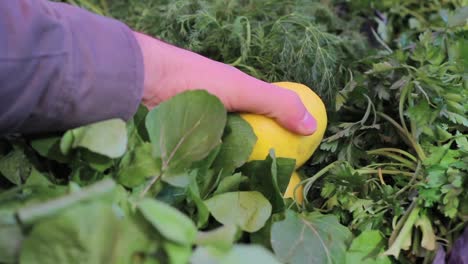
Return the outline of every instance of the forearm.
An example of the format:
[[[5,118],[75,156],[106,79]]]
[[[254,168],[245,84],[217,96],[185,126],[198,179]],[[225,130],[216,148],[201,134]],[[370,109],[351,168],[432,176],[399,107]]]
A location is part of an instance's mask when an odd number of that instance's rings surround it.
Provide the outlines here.
[[[17,0],[13,1],[0,1],[0,134],[16,132],[24,133],[62,130],[109,118],[129,119],[135,111],[142,98],[144,75],[142,54],[133,32],[125,25],[117,21],[90,13],[81,9],[64,4],[37,0]]]

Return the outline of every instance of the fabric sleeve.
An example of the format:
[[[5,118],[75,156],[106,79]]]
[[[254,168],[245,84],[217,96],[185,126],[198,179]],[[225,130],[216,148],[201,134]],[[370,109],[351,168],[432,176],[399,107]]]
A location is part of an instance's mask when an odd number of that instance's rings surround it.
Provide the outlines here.
[[[61,131],[89,123],[112,118],[128,119],[136,112],[142,96],[144,75],[142,53],[131,29],[124,24],[113,19],[94,14],[71,5],[43,0],[0,0],[0,135],[15,133],[21,134],[55,131]]]

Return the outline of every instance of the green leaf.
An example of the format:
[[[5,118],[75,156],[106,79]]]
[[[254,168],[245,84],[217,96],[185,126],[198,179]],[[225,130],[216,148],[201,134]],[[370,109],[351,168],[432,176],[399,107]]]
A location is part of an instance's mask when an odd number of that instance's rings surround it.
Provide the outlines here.
[[[0,209],[0,263],[16,263],[18,254],[21,248],[21,244],[24,238],[21,227],[16,221],[15,216],[12,210],[5,209],[5,210]]]
[[[165,203],[150,198],[146,198],[138,203],[138,208],[144,216],[163,236],[172,241],[184,245],[190,245],[195,241],[197,230],[192,220],[175,208]]]
[[[417,127],[422,127],[430,125],[433,120],[434,120],[435,116],[433,110],[431,110],[429,105],[427,101],[423,99],[420,103],[414,106],[407,109],[406,115],[414,122]]]
[[[192,163],[201,160],[210,154],[215,147],[220,144],[227,117],[226,110],[220,100],[216,97],[203,90],[195,90],[181,93],[162,103],[150,111],[146,118],[146,125],[153,149],[153,156],[161,160],[162,164],[162,170],[164,171],[163,180],[178,186],[184,186],[188,185],[190,180],[183,176],[182,181],[172,181],[171,177],[183,175],[187,169],[191,167]]]
[[[381,256],[381,254],[384,250],[385,244],[384,238],[379,231],[375,230],[366,230],[353,240],[351,245],[346,254],[346,263],[349,264],[359,263],[366,264],[391,264],[390,259],[386,256]]]
[[[223,178],[219,184],[214,194],[219,194],[223,193],[230,192],[238,191],[241,183],[248,181],[248,178],[240,173],[236,173],[236,174]]]
[[[238,232],[238,228],[233,225],[225,225],[209,231],[199,231],[196,240],[196,244],[200,246],[206,246],[215,247],[220,249],[225,250],[229,249],[234,243]]]
[[[80,149],[78,155],[83,162],[83,163],[87,164],[90,168],[98,172],[102,173],[108,169],[113,166],[113,160],[110,158],[106,156],[93,152],[90,151],[86,149]]]
[[[83,204],[68,208],[57,216],[45,219],[36,224],[23,243],[20,258],[20,263],[29,264],[36,264],[62,263],[66,264],[81,263],[97,264],[104,263],[120,263],[124,264],[131,263],[136,254],[145,253],[150,253],[155,244],[150,239],[148,232],[129,218],[120,218],[113,209],[110,203],[97,200],[92,202]]]
[[[271,227],[273,222],[277,219],[282,216],[282,212],[281,214],[273,214],[271,218],[268,219],[266,223],[261,229],[254,233],[251,233],[249,237],[251,242],[251,243],[256,244],[262,245],[270,250],[272,250],[271,241]]]
[[[60,145],[61,153],[68,154],[72,149],[81,148],[85,148],[95,153],[103,155],[110,158],[116,158],[120,157],[125,153],[127,146],[127,132],[125,122],[119,119],[112,119],[98,122],[67,131],[62,138]]]
[[[209,212],[200,195],[199,189],[196,181],[194,179],[191,184],[189,186],[187,192],[187,198],[195,203],[197,210],[196,222],[198,228],[205,226],[207,224],[209,217]]]
[[[422,213],[417,221],[416,220],[415,226],[420,228],[422,235],[421,246],[426,249],[432,251],[436,250],[436,236],[434,232],[434,230],[432,226],[431,220],[424,212],[423,215]]]
[[[237,168],[243,165],[248,159],[256,142],[257,138],[250,125],[237,114],[230,114],[228,117],[226,126],[222,140],[223,142],[219,153],[214,162],[213,168],[218,171],[222,171],[224,175],[229,175]]]
[[[149,112],[147,107],[142,104],[140,104],[137,111],[130,121],[128,123],[129,145],[133,145],[132,142],[133,139],[137,138],[142,141],[147,142],[149,142],[149,136],[147,130],[145,126],[145,120],[148,113]]]
[[[132,149],[126,152],[119,164],[119,169],[117,172],[117,178],[119,183],[127,187],[135,187],[143,183],[149,177],[158,175],[160,172],[160,165],[157,160],[152,157],[151,152],[151,144],[146,142],[140,142],[133,146],[132,145]]]
[[[219,222],[225,225],[235,225],[248,232],[255,232],[265,225],[265,223],[270,216],[272,208],[269,202],[260,192],[254,191],[249,192],[245,191],[243,192],[232,192],[216,195],[205,201],[205,203],[213,217]]]
[[[387,250],[383,254],[388,256],[391,255],[398,259],[401,249],[408,249],[411,243],[411,238],[414,226],[419,217],[420,208],[416,207],[412,209],[412,210],[405,221],[404,224],[393,242]]]
[[[27,186],[45,186],[52,185],[52,184],[48,178],[34,168],[33,167],[30,175],[27,179],[24,185]]]
[[[280,262],[272,255],[270,251],[266,250],[265,248],[258,245],[246,245],[238,244],[240,245],[235,245],[232,249],[226,252],[213,247],[198,247],[195,251],[191,259],[190,263],[195,264],[240,264],[238,263],[247,264],[257,264],[261,263],[276,264],[280,264]]]
[[[7,178],[10,182],[17,185],[21,185],[22,182],[27,179],[30,174],[33,167],[29,161],[23,150],[19,149],[15,149],[7,154],[6,156],[0,157],[0,174]]]
[[[373,66],[372,70],[367,72],[368,73],[377,73],[389,71],[393,69],[394,67],[393,65],[388,62],[379,62],[381,63],[377,63],[373,64]]]
[[[41,156],[63,163],[65,163],[70,161],[70,157],[67,156],[62,153],[60,149],[60,145],[61,137],[59,136],[54,136],[50,137],[46,137],[38,138],[31,140],[31,145],[35,151],[36,150]]]
[[[284,220],[273,223],[271,233],[271,244],[276,255],[282,262],[287,263],[344,263],[346,250],[352,235],[350,231],[339,223],[335,215],[323,215],[315,212],[300,215],[292,211],[288,210]]]
[[[462,135],[458,130],[456,136],[458,136],[455,140],[458,148],[462,151],[466,153],[468,153],[468,139],[467,137]]]
[[[213,163],[221,148],[221,145],[216,146],[206,158],[200,161],[195,162],[192,166],[194,169],[189,173],[195,173],[192,175],[196,175],[195,179],[199,188],[200,194],[201,197],[205,197],[212,192],[219,180],[221,175],[217,172],[211,168]],[[189,179],[192,180],[192,178]]]
[[[276,158],[272,150],[269,155],[264,161],[250,161],[241,168],[241,172],[249,177],[250,181],[250,189],[259,191],[272,203],[273,209],[273,213],[281,212],[285,207],[283,196],[295,167],[295,160],[283,158]]]
[[[165,250],[169,257],[170,263],[173,264],[187,264],[192,254],[192,249],[191,245],[187,244],[179,244],[175,243],[168,241],[170,242],[164,242],[163,246]]]

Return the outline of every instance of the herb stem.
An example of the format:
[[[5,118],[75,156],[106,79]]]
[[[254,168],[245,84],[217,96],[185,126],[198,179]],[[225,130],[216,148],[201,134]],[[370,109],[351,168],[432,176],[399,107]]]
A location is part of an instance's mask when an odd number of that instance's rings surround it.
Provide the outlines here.
[[[162,177],[163,173],[162,171],[159,175],[153,177],[150,182],[146,185],[144,190],[142,192],[141,191],[140,198],[143,198],[153,185]]]
[[[405,164],[401,163],[384,162],[380,163],[373,163],[369,165],[365,166],[369,168],[384,166],[400,167],[404,167],[415,170],[414,169],[414,166],[409,166]]]
[[[420,145],[417,143],[409,132],[404,130],[404,128],[399,125],[394,119],[384,113],[380,112],[377,112],[378,115],[382,117],[388,121],[398,129],[405,137],[410,146],[413,147],[419,158],[419,159],[424,160],[426,159],[426,156]]]
[[[311,188],[314,182],[316,181],[337,165],[343,162],[344,161],[338,160],[331,163],[322,169],[313,176],[300,182],[295,188],[293,193],[295,194],[296,192],[296,188],[305,183],[303,193],[304,199],[307,203],[308,202],[307,198],[307,194]]]
[[[404,171],[394,170],[381,170],[382,175],[383,174],[392,175],[396,175],[401,174],[407,176],[413,176],[413,173]],[[355,171],[359,173],[360,174],[370,174],[379,173],[379,170],[377,169],[359,169]]]
[[[403,193],[411,187],[413,183],[416,179],[419,174],[422,167],[421,164],[421,162],[418,162],[415,172],[414,172],[412,177],[406,186],[399,190],[395,195],[396,197]]]
[[[412,161],[417,162],[417,158],[411,154],[406,151],[400,149],[394,148],[378,148],[380,149],[376,149],[367,151],[368,154],[378,154],[382,152],[395,152],[403,155],[407,157],[412,160]]]
[[[416,165],[415,163],[404,158],[395,154],[387,152],[381,151],[383,152],[376,152],[370,153],[371,154],[375,154],[388,157],[389,158],[393,159],[400,162],[410,168],[414,170]],[[369,153],[368,151],[368,155]]]
[[[403,112],[404,112],[404,105],[405,99],[409,96],[407,96],[410,91],[411,85],[412,84],[407,84],[403,89],[400,96],[399,105],[399,113],[400,121],[405,132],[405,134],[409,134],[409,131],[406,125]]]

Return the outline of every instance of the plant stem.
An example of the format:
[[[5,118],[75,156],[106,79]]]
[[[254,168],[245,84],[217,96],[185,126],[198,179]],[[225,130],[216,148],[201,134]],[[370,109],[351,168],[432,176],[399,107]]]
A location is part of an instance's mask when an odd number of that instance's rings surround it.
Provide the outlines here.
[[[313,176],[307,179],[300,182],[301,183],[297,185],[293,192],[295,195],[296,190],[300,185],[305,184],[304,187],[303,193],[304,199],[307,203],[308,202],[307,198],[307,194],[314,182],[324,175],[333,168],[340,163],[345,162],[343,161],[338,160],[331,163],[322,169]]]
[[[415,168],[415,163],[395,154],[387,152],[381,151],[377,152],[373,151],[375,152],[366,152],[369,154],[374,154],[388,157],[400,162],[410,168],[414,170]]]
[[[367,151],[368,154],[377,154],[381,152],[396,152],[401,154],[411,159],[412,161],[417,162],[417,158],[415,157],[411,154],[403,150],[395,148],[378,148],[380,149],[376,149]]]
[[[407,176],[413,176],[413,173],[404,171],[394,170],[381,170],[381,172],[382,174],[395,175],[401,174]],[[355,171],[359,173],[360,174],[370,174],[379,173],[379,170],[373,169],[359,169]]]
[[[384,162],[382,163],[373,163],[369,165],[368,165],[365,167],[371,168],[384,166],[399,167],[404,167],[410,169],[415,169],[414,166],[409,166],[405,164],[401,163]]]
[[[407,83],[407,84],[403,89],[401,92],[399,103],[399,113],[400,121],[404,130],[406,134],[409,134],[409,131],[406,125],[403,112],[404,112],[404,103],[407,96],[409,92],[411,85],[411,83]]]
[[[419,174],[420,171],[422,167],[421,162],[418,162],[415,172],[414,172],[412,177],[406,186],[399,190],[395,195],[396,197],[403,193],[412,186],[413,183],[416,179]]]
[[[153,177],[150,182],[146,185],[144,190],[142,192],[141,191],[140,198],[143,198],[153,185],[162,177],[163,173],[162,171],[159,175]]]
[[[399,125],[394,119],[387,115],[381,112],[377,112],[378,115],[382,117],[388,121],[398,129],[405,137],[405,138],[409,143],[411,147],[413,147],[419,158],[419,159],[424,160],[426,159],[426,156],[420,145],[417,143],[409,132],[404,130],[404,128]]]

